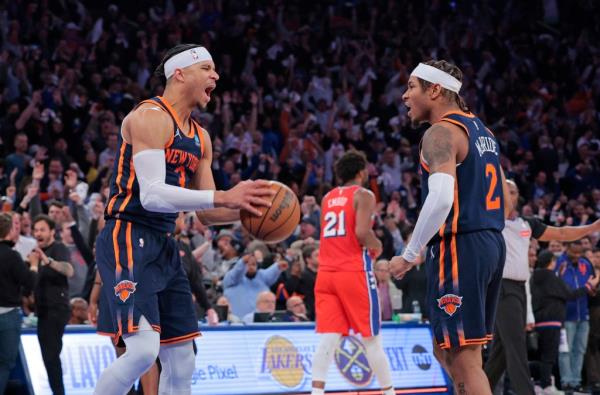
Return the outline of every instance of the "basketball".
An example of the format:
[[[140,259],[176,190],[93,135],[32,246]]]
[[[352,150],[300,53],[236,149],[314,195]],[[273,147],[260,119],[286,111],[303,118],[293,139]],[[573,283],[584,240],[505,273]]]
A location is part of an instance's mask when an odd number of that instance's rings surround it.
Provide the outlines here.
[[[290,236],[296,228],[300,221],[301,215],[301,210],[299,201],[296,195],[288,186],[276,181],[271,181],[271,188],[277,192],[273,197],[271,207],[261,207],[258,209],[262,212],[262,216],[257,216],[252,214],[245,210],[241,210],[240,215],[242,225],[252,236],[267,243],[277,243],[284,240]]]

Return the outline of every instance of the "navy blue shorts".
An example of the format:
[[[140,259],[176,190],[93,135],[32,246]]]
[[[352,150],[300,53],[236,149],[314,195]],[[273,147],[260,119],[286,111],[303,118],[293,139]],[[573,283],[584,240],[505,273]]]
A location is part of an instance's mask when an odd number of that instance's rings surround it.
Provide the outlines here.
[[[109,220],[97,239],[96,246],[96,257],[98,269],[103,283],[102,292],[103,303],[99,310],[98,325],[98,333],[113,336],[116,340],[121,335],[137,332],[141,314],[145,317],[154,329],[160,333],[161,344],[169,344],[190,340],[200,335],[188,278],[181,263],[178,244],[175,239],[168,235],[137,224],[120,220]]]
[[[439,241],[432,243],[427,250],[426,267],[428,285],[427,289],[429,314],[435,341],[442,350],[472,345],[484,345],[492,339],[496,309],[498,301],[506,251],[504,239],[500,232],[489,230],[453,235],[446,235]]]

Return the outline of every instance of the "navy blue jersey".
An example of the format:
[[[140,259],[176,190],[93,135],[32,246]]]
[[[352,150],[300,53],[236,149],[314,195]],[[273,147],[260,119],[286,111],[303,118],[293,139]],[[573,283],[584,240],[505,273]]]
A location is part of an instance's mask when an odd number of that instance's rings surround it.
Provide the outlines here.
[[[173,232],[177,213],[163,213],[151,212],[143,208],[140,199],[139,185],[135,173],[132,155],[132,146],[119,135],[119,150],[113,168],[110,184],[110,199],[105,211],[105,219],[120,219],[143,225],[161,232]],[[161,97],[156,97],[143,101],[138,106],[143,103],[151,103],[156,104],[166,111],[173,120],[173,135],[165,147],[166,161],[166,183],[173,186],[188,187],[198,166],[204,150],[203,134],[201,128],[190,117],[190,130],[186,136],[183,130],[182,125],[176,113],[167,101]]]
[[[440,121],[446,121],[461,127],[468,134],[469,144],[468,154],[463,161],[457,166],[454,193],[454,203],[447,219],[432,242],[439,241],[440,236],[444,234],[457,234],[485,230],[494,230],[501,231],[504,227],[504,202],[499,155],[499,145],[490,130],[474,115],[461,112],[452,112],[445,115]],[[423,202],[428,195],[428,185],[429,169],[426,163],[421,159],[422,187]]]

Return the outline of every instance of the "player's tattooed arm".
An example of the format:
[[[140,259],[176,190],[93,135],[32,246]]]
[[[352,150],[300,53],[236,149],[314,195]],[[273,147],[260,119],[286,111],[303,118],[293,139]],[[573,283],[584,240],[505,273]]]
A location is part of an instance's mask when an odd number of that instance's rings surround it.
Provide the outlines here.
[[[442,172],[455,176],[457,149],[457,144],[453,135],[453,131],[444,125],[438,124],[433,124],[426,132],[423,138],[422,147],[422,156],[429,168],[431,173]]]

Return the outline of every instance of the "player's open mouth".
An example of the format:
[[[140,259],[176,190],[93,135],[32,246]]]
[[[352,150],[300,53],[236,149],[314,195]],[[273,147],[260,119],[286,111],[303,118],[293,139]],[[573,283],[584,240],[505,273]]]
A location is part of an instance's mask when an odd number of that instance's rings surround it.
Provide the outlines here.
[[[205,88],[205,93],[208,97],[210,100],[211,92],[216,88],[213,86],[208,86],[210,87]]]

